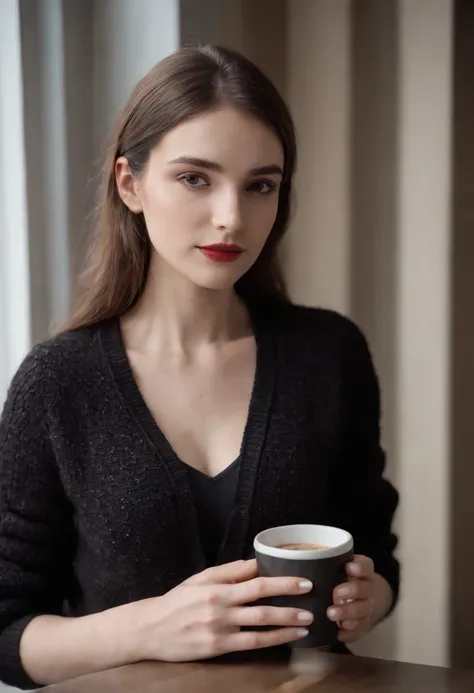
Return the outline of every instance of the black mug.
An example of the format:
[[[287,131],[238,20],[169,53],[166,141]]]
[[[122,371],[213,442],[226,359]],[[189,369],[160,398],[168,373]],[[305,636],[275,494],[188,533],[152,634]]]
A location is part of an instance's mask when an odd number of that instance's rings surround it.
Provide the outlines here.
[[[267,529],[255,536],[254,547],[260,576],[266,577],[289,576],[299,577],[310,580],[313,585],[312,591],[303,595],[281,596],[266,600],[267,604],[282,607],[292,607],[309,611],[314,615],[313,623],[308,627],[309,633],[306,638],[291,643],[292,647],[330,648],[337,640],[338,626],[327,617],[327,610],[333,603],[333,591],[336,586],[347,581],[345,565],[353,559],[353,537],[344,530],[329,526],[309,525],[289,525]]]

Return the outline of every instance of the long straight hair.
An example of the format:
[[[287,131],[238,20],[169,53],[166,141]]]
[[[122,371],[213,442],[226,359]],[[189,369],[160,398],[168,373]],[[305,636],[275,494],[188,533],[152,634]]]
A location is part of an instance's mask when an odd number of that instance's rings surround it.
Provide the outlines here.
[[[277,249],[287,227],[290,214],[291,185],[296,162],[296,140],[293,122],[286,104],[270,80],[250,61],[235,51],[217,46],[184,47],[163,59],[140,80],[120,116],[108,150],[102,175],[95,227],[92,234],[70,321],[65,330],[78,329],[125,313],[139,300],[146,284],[151,254],[151,245],[143,215],[132,213],[119,196],[115,174],[115,164],[120,155],[127,158],[133,175],[138,177],[144,172],[152,149],[166,133],[183,121],[221,105],[229,105],[252,115],[270,127],[278,137],[284,150],[284,173],[279,193],[277,216],[267,242],[255,263],[236,283],[235,290],[249,304],[275,300],[287,301],[287,292]]]

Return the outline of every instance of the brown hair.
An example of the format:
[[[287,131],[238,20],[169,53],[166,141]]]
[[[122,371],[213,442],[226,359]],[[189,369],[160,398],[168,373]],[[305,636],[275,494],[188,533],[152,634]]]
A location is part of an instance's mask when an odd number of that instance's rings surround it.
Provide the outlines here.
[[[237,282],[236,290],[247,303],[276,299],[287,300],[286,288],[277,252],[279,243],[285,232],[290,214],[291,185],[296,161],[296,145],[294,128],[288,108],[272,83],[255,65],[239,53],[222,47],[208,45],[182,48],[159,62],[137,85],[119,118],[108,152],[102,174],[101,196],[96,224],[71,320],[65,329],[74,329],[121,315],[131,308],[141,296],[146,283],[151,253],[151,246],[143,215],[132,213],[120,198],[115,180],[115,164],[118,157],[125,156],[134,175],[140,175],[146,167],[151,150],[165,133],[186,119],[222,104],[228,104],[252,114],[273,129],[282,143],[284,154],[284,175],[280,189],[277,217],[264,249],[254,264]]]

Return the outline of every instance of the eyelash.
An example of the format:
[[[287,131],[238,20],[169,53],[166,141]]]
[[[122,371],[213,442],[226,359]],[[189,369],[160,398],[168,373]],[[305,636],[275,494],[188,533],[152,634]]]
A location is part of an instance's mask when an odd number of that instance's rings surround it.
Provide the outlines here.
[[[207,187],[210,185],[201,174],[195,173],[186,173],[178,178],[179,182],[188,188],[197,189]],[[249,188],[256,185],[264,185],[268,186],[268,190],[266,192],[255,190],[249,190],[249,191],[259,195],[265,196],[276,192],[278,188],[277,184],[270,180],[259,180],[252,182],[249,186]],[[195,178],[205,181],[205,185],[192,185],[189,180]]]

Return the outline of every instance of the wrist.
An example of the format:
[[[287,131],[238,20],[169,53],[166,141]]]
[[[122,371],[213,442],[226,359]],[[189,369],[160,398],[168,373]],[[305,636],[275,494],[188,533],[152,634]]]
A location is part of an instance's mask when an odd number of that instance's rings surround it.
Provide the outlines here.
[[[156,631],[158,624],[157,612],[161,597],[151,597],[119,607],[124,610],[123,616],[125,617],[127,624],[125,635],[126,642],[122,643],[123,651],[131,663],[157,658],[157,652]]]
[[[146,614],[150,607],[146,605],[152,600],[147,599],[122,605],[96,615],[105,619],[101,627],[102,637],[108,642],[107,653],[110,664],[108,668],[112,668],[142,661],[147,658],[146,646],[148,641],[146,637]]]
[[[53,615],[41,615],[32,619],[23,632],[20,643],[20,657],[23,667],[30,678],[40,685],[54,684],[69,679],[133,663],[143,658],[140,649],[135,604],[128,604],[101,612],[76,618],[69,618]]]

